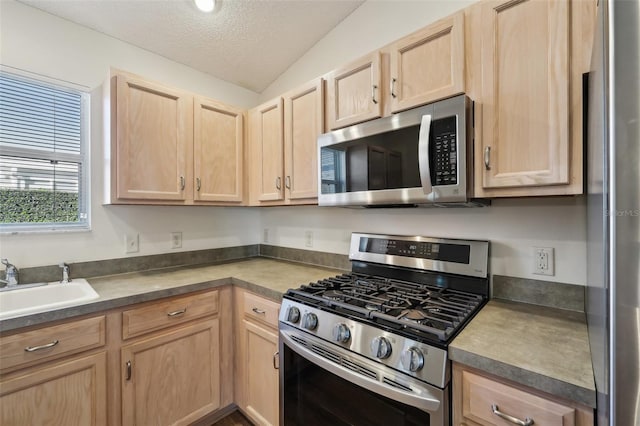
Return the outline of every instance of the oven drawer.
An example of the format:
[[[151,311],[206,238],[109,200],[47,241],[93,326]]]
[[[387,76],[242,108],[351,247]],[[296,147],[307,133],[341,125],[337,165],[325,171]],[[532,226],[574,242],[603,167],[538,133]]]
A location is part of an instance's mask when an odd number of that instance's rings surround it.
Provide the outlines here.
[[[4,373],[21,368],[70,355],[105,345],[105,316],[98,316],[34,330],[2,337],[0,341],[0,371]]]
[[[277,303],[251,293],[245,291],[243,294],[243,308],[244,314],[247,318],[251,318],[265,323],[275,328],[278,328],[278,318],[280,305]]]
[[[171,298],[167,300],[144,305],[140,307],[124,311],[122,314],[122,336],[125,340],[129,338],[168,327],[186,322],[194,319],[217,313],[219,308],[218,303],[219,296],[217,290],[204,293],[175,298]]]
[[[580,426],[588,424],[589,412],[576,407],[569,403],[565,404],[556,400],[553,401],[528,392],[523,389],[505,384],[462,368],[456,364],[454,374],[461,378],[461,401],[454,398],[454,404],[461,404],[461,409],[454,410],[462,415],[454,419],[454,425],[493,425],[506,426],[516,424],[571,426]],[[591,425],[594,418],[590,417]],[[518,419],[522,422],[517,424]]]

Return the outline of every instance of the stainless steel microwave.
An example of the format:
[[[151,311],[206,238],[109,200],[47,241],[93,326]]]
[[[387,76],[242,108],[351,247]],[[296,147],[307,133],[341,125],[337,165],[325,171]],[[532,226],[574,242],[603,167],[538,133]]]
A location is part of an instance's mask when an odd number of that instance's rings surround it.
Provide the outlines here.
[[[471,198],[473,187],[473,139],[472,104],[466,94],[454,97],[378,119],[323,134],[318,137],[318,204],[322,206],[353,206],[376,207],[426,205],[441,206],[480,206],[488,204],[485,200],[475,200]]]

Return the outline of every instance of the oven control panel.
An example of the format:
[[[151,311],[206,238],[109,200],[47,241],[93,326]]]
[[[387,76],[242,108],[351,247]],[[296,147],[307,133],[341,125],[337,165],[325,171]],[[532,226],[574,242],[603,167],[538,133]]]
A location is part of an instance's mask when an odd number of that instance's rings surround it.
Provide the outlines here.
[[[389,332],[368,324],[352,320],[336,314],[328,312],[285,298],[282,302],[280,313],[280,322],[316,336],[334,345],[338,348],[344,348],[377,362],[441,388],[445,387],[449,381],[448,359],[446,350],[420,342]]]

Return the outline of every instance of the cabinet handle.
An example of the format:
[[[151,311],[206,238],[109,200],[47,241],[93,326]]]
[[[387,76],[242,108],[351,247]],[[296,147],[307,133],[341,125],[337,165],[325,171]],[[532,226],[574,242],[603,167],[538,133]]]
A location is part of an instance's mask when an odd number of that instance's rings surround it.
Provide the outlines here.
[[[131,361],[127,361],[126,364],[126,379],[127,381],[131,380],[132,374],[132,365]]]
[[[167,314],[168,317],[172,317],[180,315],[185,313],[187,309],[186,307],[181,310],[171,312]]]
[[[266,311],[259,309],[256,307],[255,307],[251,310],[255,313],[259,315],[263,315],[267,312]]]
[[[275,185],[276,183],[276,187],[279,191],[281,188],[281,177],[277,177],[276,180]]]
[[[372,102],[375,104],[379,103],[378,102],[376,98],[376,93],[377,85],[373,85],[372,88]]]
[[[201,188],[201,180],[198,176],[198,178],[196,178],[196,190],[199,192]]]
[[[184,176],[180,176],[180,186],[181,190],[184,190],[185,188],[185,180]]]
[[[59,342],[58,340],[55,340],[51,342],[50,343],[38,346],[34,346],[32,347],[30,346],[23,349],[27,352],[33,352],[49,348],[56,346]]]
[[[394,91],[395,88],[396,78],[392,78],[390,84],[390,93],[393,98],[395,98],[397,97]]]
[[[291,180],[290,176],[286,176],[285,179],[285,186],[287,189],[291,189]]]
[[[279,370],[279,351],[278,351],[274,353],[273,358],[273,365],[274,369]]]
[[[490,164],[490,152],[491,148],[490,146],[486,146],[484,152],[484,163],[486,171],[491,169]]]
[[[530,426],[534,424],[534,420],[527,417],[524,421],[517,418],[501,412],[500,413],[499,408],[496,404],[492,404],[491,408],[493,413],[494,414],[503,419],[514,424],[522,426]]]

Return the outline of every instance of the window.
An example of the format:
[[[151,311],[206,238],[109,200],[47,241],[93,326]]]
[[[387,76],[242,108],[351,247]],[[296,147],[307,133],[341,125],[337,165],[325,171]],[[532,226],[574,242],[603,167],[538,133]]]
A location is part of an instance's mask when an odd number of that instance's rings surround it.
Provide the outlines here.
[[[88,172],[88,93],[59,84],[55,84],[0,70],[0,229],[4,232],[35,230],[89,229],[88,213],[89,197]]]

